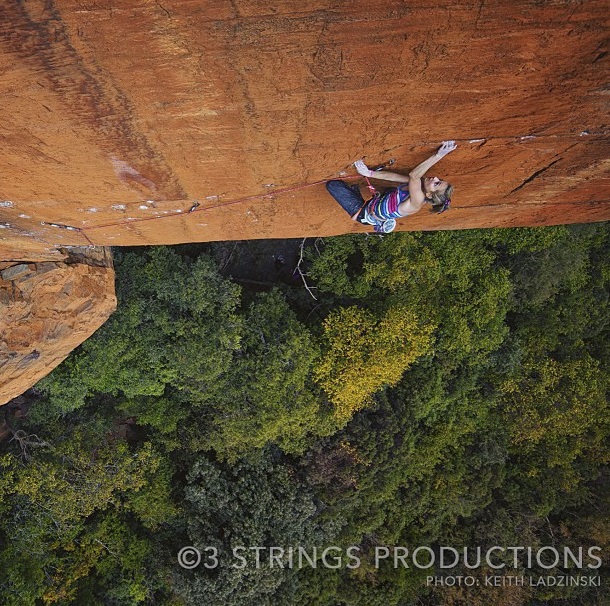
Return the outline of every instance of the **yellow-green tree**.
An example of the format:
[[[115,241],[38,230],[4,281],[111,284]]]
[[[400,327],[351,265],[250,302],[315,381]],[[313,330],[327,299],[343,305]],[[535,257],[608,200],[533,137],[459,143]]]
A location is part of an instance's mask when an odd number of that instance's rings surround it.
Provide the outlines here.
[[[325,352],[320,362],[314,369],[315,378],[335,407],[335,414],[339,421],[347,421],[357,411],[369,404],[374,393],[384,387],[396,385],[403,373],[415,360],[429,351],[431,345],[433,326],[421,324],[416,314],[405,307],[392,307],[379,318],[370,311],[354,306],[332,311],[323,323]]]

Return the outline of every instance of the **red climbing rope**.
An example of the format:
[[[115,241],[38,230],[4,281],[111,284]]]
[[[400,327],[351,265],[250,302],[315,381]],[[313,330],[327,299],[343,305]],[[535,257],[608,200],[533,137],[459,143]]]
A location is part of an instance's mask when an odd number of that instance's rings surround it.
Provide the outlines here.
[[[367,182],[367,186],[373,196],[377,193],[377,191],[373,185],[371,183],[368,177],[365,176],[366,182]]]
[[[325,179],[314,182],[280,189],[268,193],[249,196],[235,200],[223,202],[203,207],[193,206],[188,212],[178,211],[150,217],[135,218],[128,221],[121,221],[89,226],[87,227],[76,228],[90,243],[89,239],[84,232],[91,230],[117,226],[128,225],[148,221],[157,220],[199,212],[206,211],[213,209],[242,203],[248,201],[267,198],[271,198],[277,195],[293,191],[297,191],[325,183],[329,180]],[[360,175],[348,175],[340,178],[345,180],[360,178]],[[377,192],[366,177],[368,187],[373,193]]]

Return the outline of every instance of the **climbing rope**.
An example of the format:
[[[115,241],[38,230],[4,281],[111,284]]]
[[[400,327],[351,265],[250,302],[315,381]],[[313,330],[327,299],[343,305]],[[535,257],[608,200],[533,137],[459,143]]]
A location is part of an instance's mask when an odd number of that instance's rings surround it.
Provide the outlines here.
[[[80,233],[91,246],[96,246],[85,232],[98,229],[135,224],[147,221],[160,220],[178,216],[184,216],[196,212],[207,211],[216,208],[224,207],[243,203],[249,201],[267,198],[272,198],[277,195],[300,190],[326,183],[328,179],[321,180],[292,187],[281,188],[268,193],[254,195],[206,206],[201,206],[199,201],[194,201],[192,206],[186,213],[182,210],[149,217],[134,218],[129,220],[118,221],[84,227],[78,227],[64,224],[43,222],[43,224]],[[341,179],[348,180],[361,178],[360,175],[350,175],[346,176],[342,176]],[[367,177],[366,180],[369,188],[374,194],[376,191]]]
[[[177,211],[156,216],[136,218],[126,221],[119,221],[84,227],[61,226],[67,229],[75,230],[81,233],[90,242],[85,232],[90,230],[118,226],[134,224],[148,221],[159,220],[177,216],[184,216],[191,213],[207,211],[214,209],[238,204],[259,199],[272,198],[278,195],[294,191],[297,191],[326,183],[329,179],[325,179],[309,183],[285,188],[278,189],[268,193],[254,195],[206,206],[201,206],[196,200],[190,210],[186,211]],[[350,175],[340,177],[344,180],[359,179],[361,175]],[[367,177],[366,179],[369,188],[373,193],[377,192],[371,184]]]
[[[180,211],[149,217],[135,218],[128,221],[121,221],[83,227],[78,228],[69,226],[62,226],[68,229],[73,229],[79,231],[90,244],[91,242],[85,232],[91,230],[133,224],[147,221],[158,220],[197,212],[206,211],[216,208],[234,205],[253,200],[271,198],[277,195],[289,192],[302,190],[311,187],[326,183],[329,179],[325,179],[314,182],[275,190],[273,192],[244,197],[233,201],[222,202],[218,204],[201,207],[199,202],[195,201],[187,213]],[[373,196],[378,192],[370,182],[369,177],[365,177],[368,188]],[[340,177],[344,180],[359,179],[361,175],[350,175]],[[384,163],[374,170],[380,170],[386,167]],[[387,164],[390,165],[394,163],[393,158]]]

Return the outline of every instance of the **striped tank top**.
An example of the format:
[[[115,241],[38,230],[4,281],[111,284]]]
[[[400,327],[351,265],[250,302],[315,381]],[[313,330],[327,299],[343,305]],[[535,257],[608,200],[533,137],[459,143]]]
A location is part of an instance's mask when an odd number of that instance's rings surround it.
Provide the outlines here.
[[[409,198],[409,192],[405,184],[382,194],[376,194],[367,204],[365,208],[365,217],[368,223],[382,223],[385,221],[402,217],[398,210],[399,204]]]

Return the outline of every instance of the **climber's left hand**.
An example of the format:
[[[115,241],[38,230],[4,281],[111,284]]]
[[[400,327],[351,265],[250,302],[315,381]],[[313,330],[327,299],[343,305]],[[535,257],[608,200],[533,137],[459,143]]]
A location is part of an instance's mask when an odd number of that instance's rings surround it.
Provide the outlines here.
[[[368,177],[372,177],[374,176],[374,172],[369,169],[366,165],[362,159],[355,161],[354,165],[358,173],[363,176]]]

